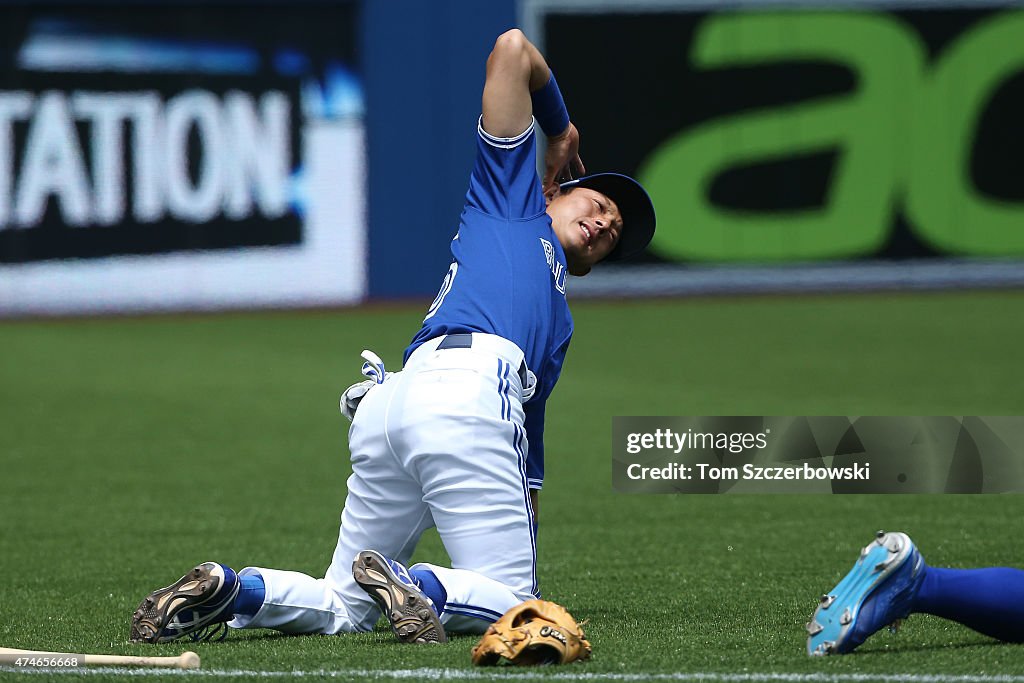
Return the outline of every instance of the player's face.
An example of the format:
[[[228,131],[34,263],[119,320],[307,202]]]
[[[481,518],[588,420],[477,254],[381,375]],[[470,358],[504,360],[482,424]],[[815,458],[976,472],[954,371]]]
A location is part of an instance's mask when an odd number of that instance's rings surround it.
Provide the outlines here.
[[[605,195],[589,188],[578,187],[566,194],[557,195],[548,203],[547,211],[552,220],[552,226],[566,255],[569,272],[575,275],[586,275],[593,265],[608,255],[618,242],[623,226],[621,215],[615,203]]]

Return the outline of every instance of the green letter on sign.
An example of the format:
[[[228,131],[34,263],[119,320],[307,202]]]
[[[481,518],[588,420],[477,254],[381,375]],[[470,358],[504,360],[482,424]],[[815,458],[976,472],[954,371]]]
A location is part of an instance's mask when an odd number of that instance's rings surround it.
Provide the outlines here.
[[[922,89],[909,179],[908,210],[919,236],[945,252],[978,255],[1010,255],[1024,253],[1024,209],[1018,204],[984,198],[972,184],[970,174],[970,157],[976,126],[986,106],[1002,81],[1024,68],[1024,13],[998,15],[964,35],[945,53]]]

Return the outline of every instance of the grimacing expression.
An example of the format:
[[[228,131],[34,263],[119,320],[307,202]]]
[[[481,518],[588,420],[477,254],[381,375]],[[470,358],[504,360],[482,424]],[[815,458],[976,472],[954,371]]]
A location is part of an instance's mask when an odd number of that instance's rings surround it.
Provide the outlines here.
[[[576,187],[567,192],[557,194],[548,202],[547,211],[552,221],[552,227],[566,255],[569,273],[577,276],[586,275],[593,265],[608,255],[618,242],[623,226],[622,217],[616,204],[607,196],[595,190],[584,187]]]

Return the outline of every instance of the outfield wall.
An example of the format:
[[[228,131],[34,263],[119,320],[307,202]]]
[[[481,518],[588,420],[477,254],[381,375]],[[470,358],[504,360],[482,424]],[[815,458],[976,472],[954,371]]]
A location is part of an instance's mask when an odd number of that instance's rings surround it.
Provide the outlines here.
[[[646,258],[571,281],[571,296],[910,288],[1020,286],[1024,283],[1024,49],[1024,5],[1019,2],[861,2],[793,4],[753,0],[729,4],[675,0],[437,0],[334,0],[186,5],[171,0],[52,2],[0,2],[4,17],[0,66],[0,315],[341,305],[388,298],[431,298],[446,268],[471,164],[485,58],[496,34],[518,23],[545,49],[583,136],[583,157],[589,169],[632,172],[648,186],[659,212],[659,231]]]

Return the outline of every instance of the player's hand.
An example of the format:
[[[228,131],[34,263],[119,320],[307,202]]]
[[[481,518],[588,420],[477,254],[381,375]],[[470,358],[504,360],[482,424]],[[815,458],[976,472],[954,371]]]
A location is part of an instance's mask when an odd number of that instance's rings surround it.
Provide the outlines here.
[[[545,157],[545,172],[543,180],[543,188],[545,196],[550,198],[557,190],[559,184],[585,174],[585,169],[579,154],[579,134],[575,126],[571,122],[566,131],[555,137],[549,137]]]

